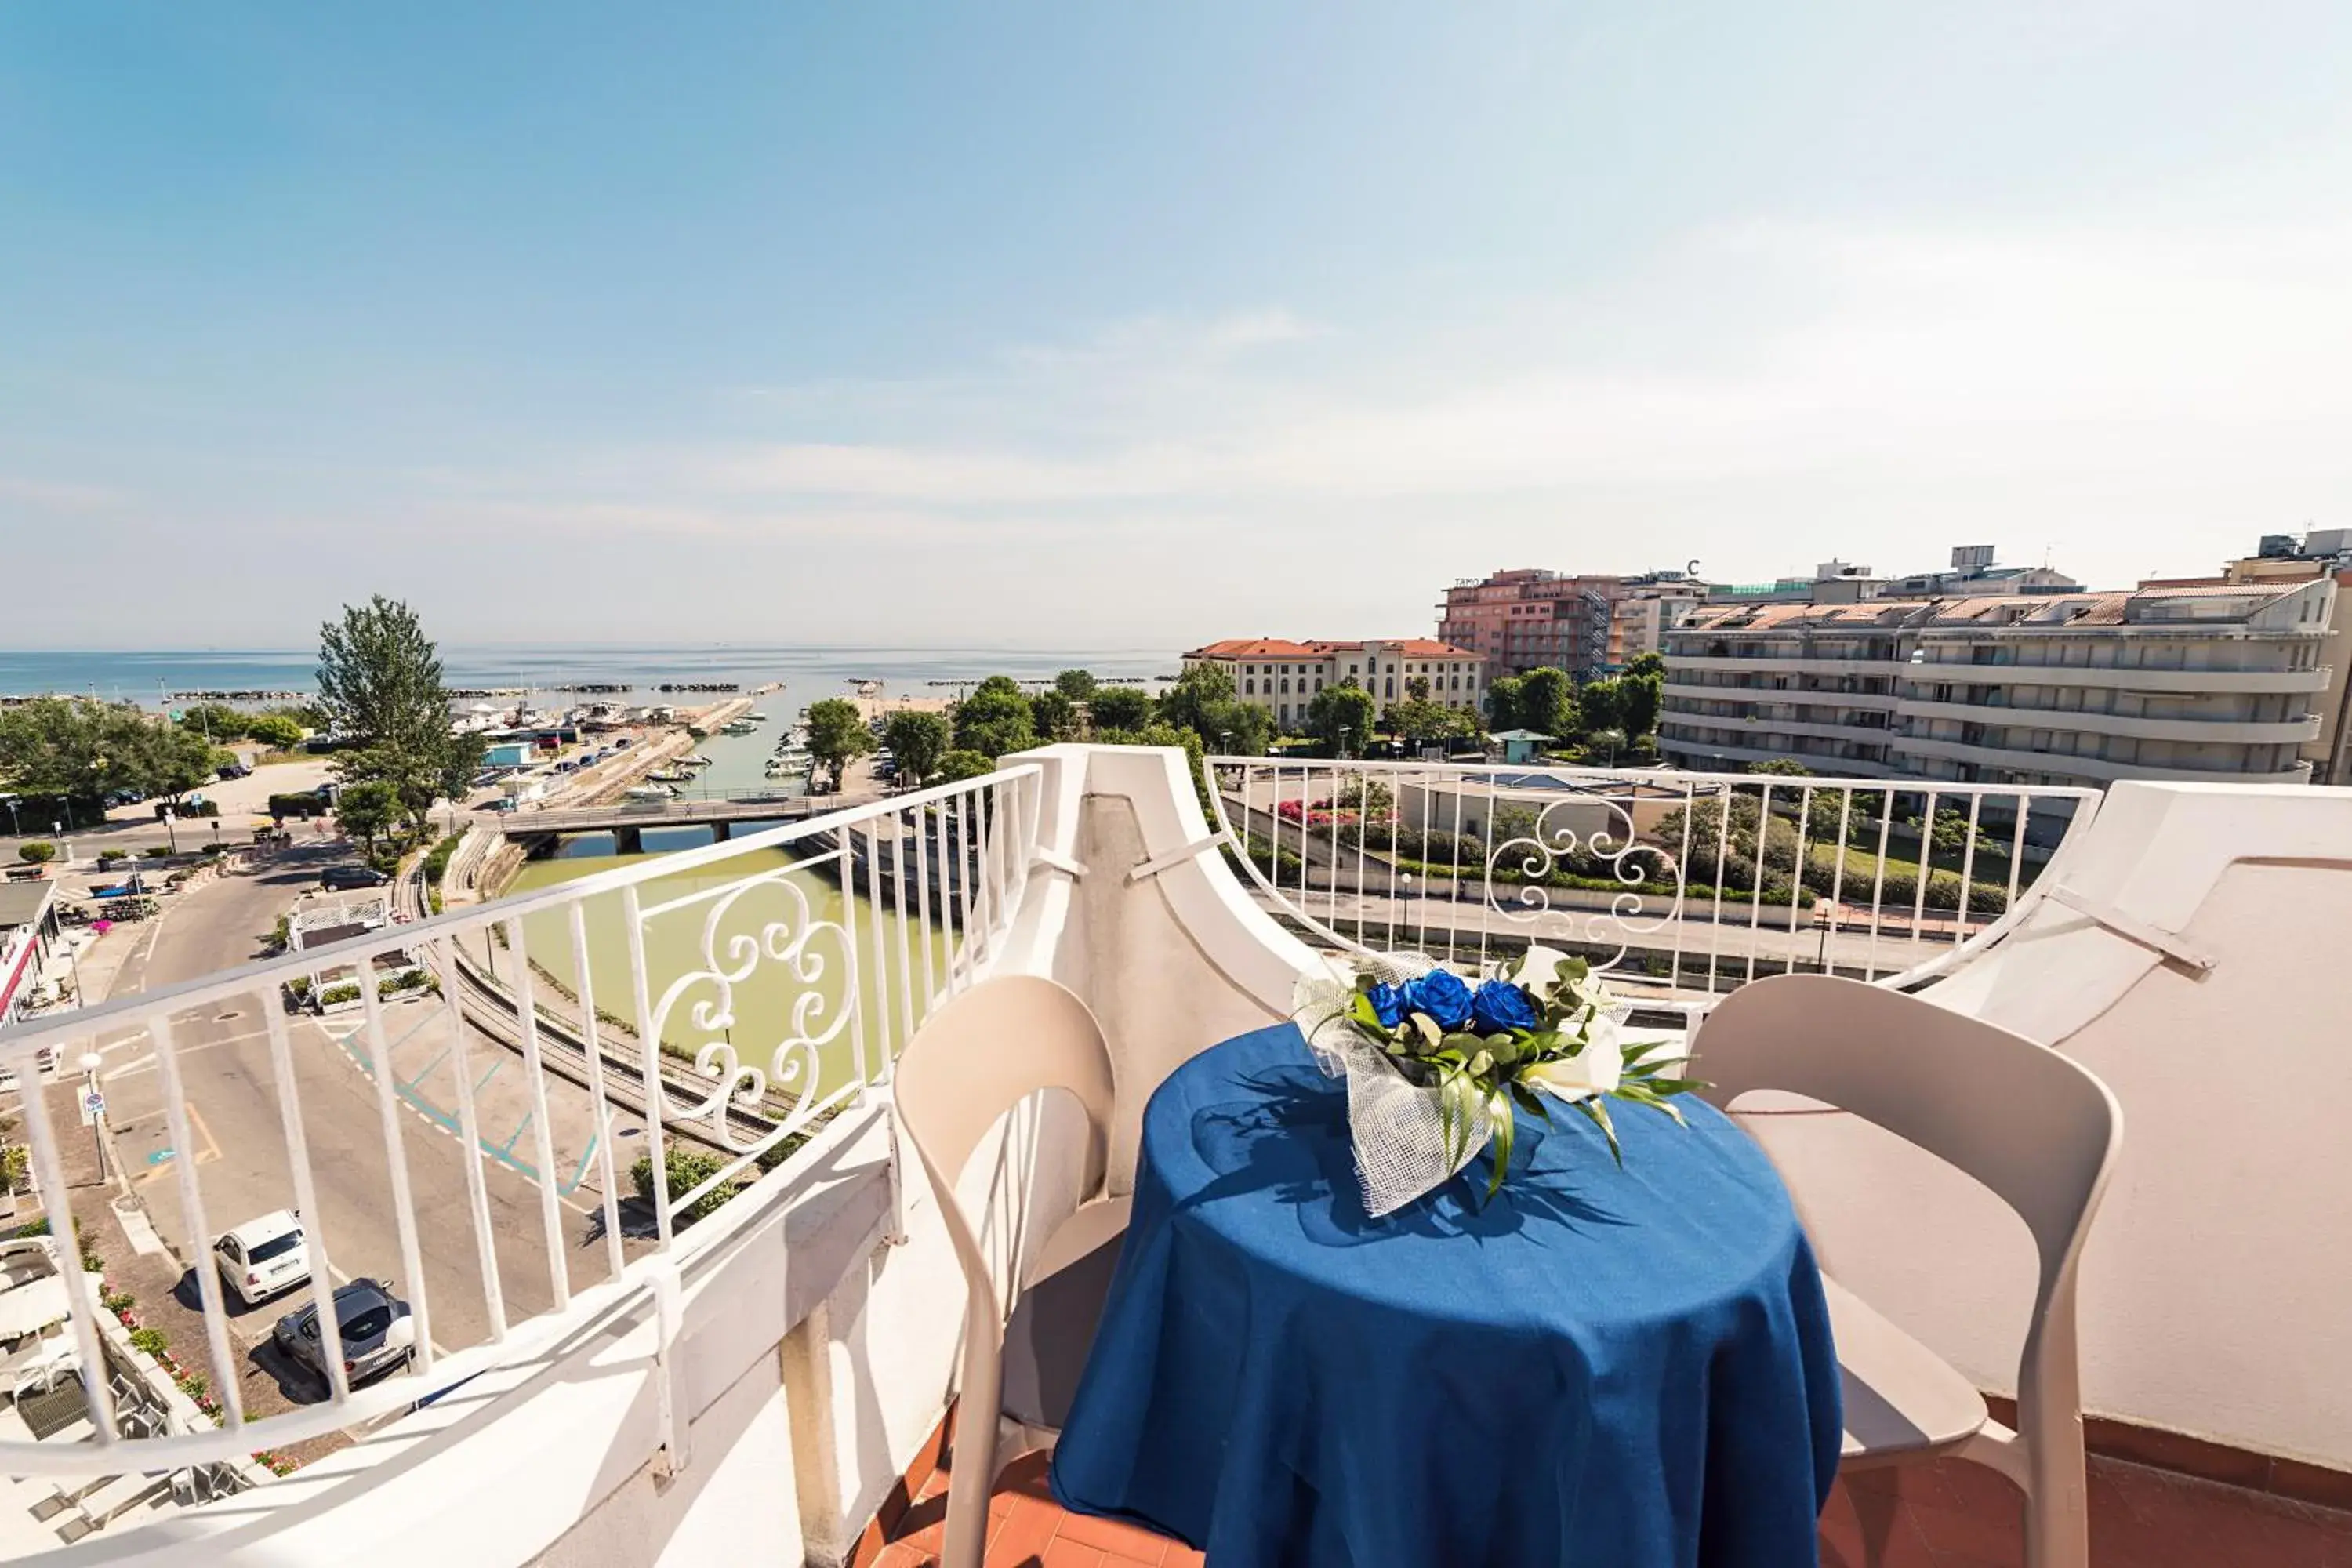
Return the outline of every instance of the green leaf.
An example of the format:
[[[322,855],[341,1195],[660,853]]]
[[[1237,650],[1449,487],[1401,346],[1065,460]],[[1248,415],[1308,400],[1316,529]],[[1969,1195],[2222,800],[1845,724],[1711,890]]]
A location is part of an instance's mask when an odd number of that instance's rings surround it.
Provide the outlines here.
[[[1600,1096],[1574,1101],[1574,1109],[1594,1123],[1601,1131],[1606,1139],[1616,1163],[1621,1170],[1623,1163],[1622,1151],[1605,1105]]]
[[[1465,1071],[1474,1078],[1483,1079],[1495,1067],[1495,1059],[1488,1050],[1481,1048],[1467,1062]]]
[[[1491,1202],[1504,1181],[1514,1145],[1515,1123],[1507,1093],[1498,1085],[1490,1094],[1487,1100],[1487,1111],[1494,1127],[1493,1139],[1494,1160],[1486,1198]]]
[[[1545,1097],[1516,1079],[1507,1085],[1510,1095],[1518,1105],[1549,1124],[1550,1118]]]
[[[1642,1081],[1646,1088],[1661,1096],[1695,1092],[1712,1087],[1706,1080],[1658,1077],[1643,1075]]]
[[[1368,996],[1360,991],[1351,998],[1349,1008],[1349,1016],[1360,1026],[1385,1032]]]
[[[1433,1049],[1441,1044],[1444,1037],[1433,1021],[1424,1014],[1415,1012],[1408,1014],[1409,1022],[1423,1041]]]

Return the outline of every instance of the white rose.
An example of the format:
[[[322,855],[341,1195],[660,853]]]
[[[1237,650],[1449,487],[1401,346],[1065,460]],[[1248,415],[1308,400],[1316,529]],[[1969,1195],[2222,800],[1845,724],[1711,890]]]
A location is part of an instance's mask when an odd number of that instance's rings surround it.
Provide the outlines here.
[[[1622,1078],[1623,1057],[1618,1023],[1604,1014],[1592,1018],[1588,1041],[1577,1055],[1541,1064],[1522,1075],[1522,1080],[1570,1103],[1591,1096],[1606,1094],[1617,1089]]]

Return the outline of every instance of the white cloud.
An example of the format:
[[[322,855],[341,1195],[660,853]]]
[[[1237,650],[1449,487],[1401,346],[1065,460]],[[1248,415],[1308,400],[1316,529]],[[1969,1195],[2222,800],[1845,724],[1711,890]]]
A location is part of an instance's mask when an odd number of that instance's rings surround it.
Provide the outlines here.
[[[2158,550],[2189,551],[2187,567],[2248,534],[2341,504],[2352,482],[2351,402],[2342,367],[2352,359],[2352,226],[2318,226],[2215,235],[2090,227],[1999,234],[1759,226],[1714,234],[1672,262],[1673,287],[1605,302],[1565,300],[1507,357],[1411,345],[1411,373],[1361,357],[1316,380],[1263,355],[1220,357],[1208,344],[1297,345],[1309,332],[1280,310],[1241,316],[1181,334],[1163,322],[1129,328],[1063,354],[1024,350],[996,371],[948,377],[914,401],[895,383],[891,436],[869,441],[792,441],[696,455],[680,482],[769,499],[823,498],[994,517],[1012,507],[1138,516],[1215,510],[1276,527],[1324,506],[1405,501],[1458,524],[1496,497],[1606,495],[1643,511],[1704,496],[1687,549],[1720,553],[1744,500],[1758,522],[1800,508],[1860,553],[1922,551],[1935,542],[1903,537],[1908,512],[1942,530],[1958,497],[1980,513],[1977,531],[2016,541],[2124,531],[2099,569]],[[1606,305],[1640,311],[1629,331],[1675,342],[1657,367],[1582,353],[1580,316]],[[1073,438],[957,439],[960,414],[993,398],[1020,401],[1025,428],[1051,432],[1065,415]],[[1676,311],[1743,323],[1706,353],[1677,334]],[[1460,571],[1487,564],[1475,532],[1461,540]],[[1104,409],[1148,406],[1148,416],[1106,428]]]

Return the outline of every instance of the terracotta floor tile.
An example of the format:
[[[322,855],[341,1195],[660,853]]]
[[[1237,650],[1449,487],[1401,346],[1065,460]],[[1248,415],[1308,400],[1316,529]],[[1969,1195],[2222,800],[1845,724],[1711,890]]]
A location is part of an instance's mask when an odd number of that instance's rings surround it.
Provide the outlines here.
[[[1933,1555],[1901,1500],[1885,1490],[1852,1489],[1843,1480],[1833,1490],[1821,1519],[1821,1568],[1937,1568]]]
[[[2352,1568],[2352,1514],[2104,1458],[2094,1458],[2088,1474],[2093,1568]],[[2022,1496],[2003,1477],[1984,1468],[1947,1461],[1856,1473],[1840,1478],[1822,1515],[1820,1568],[2020,1568],[2022,1552]],[[1123,1521],[1068,1513],[1051,1499],[1046,1456],[1035,1454],[1007,1468],[991,1502],[992,1534],[986,1568],[1205,1568],[1202,1553]],[[907,1511],[874,1568],[934,1568],[943,1535],[946,1477],[942,1471]]]
[[[1003,1524],[997,1530],[985,1558],[985,1568],[1034,1568],[1065,1516],[1057,1505],[1016,1496]]]
[[[1169,1542],[1162,1537],[1132,1523],[1078,1513],[1066,1513],[1055,1539],[1073,1541],[1096,1547],[1105,1552],[1139,1560],[1158,1568]]]
[[[2021,1563],[2023,1555],[2022,1522],[2013,1493],[2006,1507],[1994,1510],[1956,1510],[1922,1504],[1907,1504],[1905,1510],[1930,1550],[1939,1555],[1953,1554],[1990,1563]]]

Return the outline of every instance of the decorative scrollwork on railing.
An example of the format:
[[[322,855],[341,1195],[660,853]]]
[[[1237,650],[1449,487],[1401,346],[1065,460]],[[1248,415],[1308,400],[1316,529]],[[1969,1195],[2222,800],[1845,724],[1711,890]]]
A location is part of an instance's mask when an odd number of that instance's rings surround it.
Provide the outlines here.
[[[663,1039],[682,1002],[698,1071],[713,1082],[710,1091],[697,1103],[682,1103],[665,1091],[662,1110],[664,1123],[707,1121],[712,1135],[730,1149],[747,1149],[773,1133],[735,1128],[727,1114],[730,1103],[761,1113],[770,1089],[791,1095],[793,1103],[777,1129],[787,1134],[803,1128],[824,1105],[823,1050],[849,1028],[856,1003],[857,964],[850,932],[840,921],[819,919],[792,867],[739,882],[713,898],[704,916],[700,939],[701,965],[673,979],[653,1007],[652,1037]],[[739,989],[764,964],[777,964],[798,988],[781,1019],[745,1018],[738,1013]],[[774,899],[782,908],[771,918],[737,925],[735,917],[756,895]],[[772,1045],[738,1047],[731,1036],[772,1025],[781,1026]]]
[[[1546,804],[1525,829],[1492,846],[1486,863],[1486,897],[1489,906],[1515,923],[1530,923],[1555,911],[1566,918],[1566,938],[1588,952],[1601,950],[1607,957],[1592,959],[1595,970],[1610,970],[1624,960],[1633,937],[1656,932],[1679,915],[1685,889],[1682,867],[1666,847],[1643,841],[1626,800],[1596,795],[1579,795]],[[1554,898],[1571,889],[1555,887],[1550,879],[1562,873],[1599,879],[1619,885],[1603,910]]]

